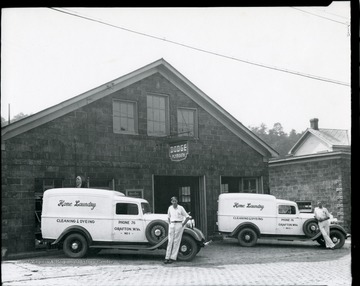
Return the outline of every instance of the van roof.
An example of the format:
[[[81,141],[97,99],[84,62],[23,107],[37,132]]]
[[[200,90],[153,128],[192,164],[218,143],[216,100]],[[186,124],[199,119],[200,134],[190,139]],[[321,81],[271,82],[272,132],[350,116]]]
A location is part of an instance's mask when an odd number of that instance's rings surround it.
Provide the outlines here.
[[[277,203],[280,204],[295,204],[297,203],[289,200],[280,199],[277,199]]]
[[[275,196],[267,194],[248,193],[223,193],[219,195],[219,198],[228,199],[240,199],[238,198],[247,199],[258,199],[267,200],[271,201],[276,200]]]
[[[145,199],[129,197],[126,197],[124,193],[118,191],[101,189],[87,188],[52,188],[54,189],[49,189],[44,192],[44,196],[65,195],[73,195],[94,196],[101,196],[111,198],[120,198],[120,196],[122,200],[127,201],[147,202]]]

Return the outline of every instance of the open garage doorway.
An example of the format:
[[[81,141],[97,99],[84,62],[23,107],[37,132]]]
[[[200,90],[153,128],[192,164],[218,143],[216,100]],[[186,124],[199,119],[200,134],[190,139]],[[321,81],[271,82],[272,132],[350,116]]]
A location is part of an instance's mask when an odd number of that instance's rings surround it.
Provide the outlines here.
[[[206,222],[205,213],[206,215],[205,204],[205,191],[202,182],[202,177],[192,176],[154,176],[154,209],[155,213],[167,213],[168,208],[171,204],[170,198],[175,195],[179,200],[179,204],[183,206],[188,213],[189,211],[191,215],[195,220],[196,227],[204,231]]]

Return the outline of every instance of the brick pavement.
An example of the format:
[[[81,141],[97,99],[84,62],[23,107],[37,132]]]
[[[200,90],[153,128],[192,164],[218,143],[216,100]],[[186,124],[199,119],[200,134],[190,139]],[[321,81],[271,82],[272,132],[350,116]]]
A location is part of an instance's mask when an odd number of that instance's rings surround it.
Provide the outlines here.
[[[238,265],[198,266],[188,266],[181,262],[170,265],[165,265],[160,261],[156,261],[143,265],[118,265],[84,266],[75,267],[71,266],[64,266],[48,267],[20,261],[3,261],[2,266],[2,286],[51,286],[68,286],[78,286],[87,285],[91,286],[132,285],[154,285],[158,286],[163,285],[173,286],[178,285],[248,285],[313,285],[346,286],[351,285],[351,257],[350,253],[338,259],[312,262],[284,262],[245,264]]]

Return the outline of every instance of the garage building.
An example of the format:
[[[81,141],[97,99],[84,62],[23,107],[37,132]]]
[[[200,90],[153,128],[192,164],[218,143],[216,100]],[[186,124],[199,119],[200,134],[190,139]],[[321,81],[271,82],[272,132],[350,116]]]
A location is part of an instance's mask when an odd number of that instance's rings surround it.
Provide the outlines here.
[[[217,197],[222,192],[244,192],[269,193],[269,182],[268,161],[279,154],[228,113],[181,74],[163,58],[126,75],[2,128],[2,246],[7,248],[9,253],[33,250],[35,246],[34,238],[40,238],[41,197],[46,189],[57,187],[75,187],[77,175],[82,177],[84,187],[108,189],[120,191],[129,196],[142,197],[148,200],[154,212],[165,213],[170,203],[170,197],[179,196],[179,202],[195,219],[197,226],[209,238],[216,230]]]

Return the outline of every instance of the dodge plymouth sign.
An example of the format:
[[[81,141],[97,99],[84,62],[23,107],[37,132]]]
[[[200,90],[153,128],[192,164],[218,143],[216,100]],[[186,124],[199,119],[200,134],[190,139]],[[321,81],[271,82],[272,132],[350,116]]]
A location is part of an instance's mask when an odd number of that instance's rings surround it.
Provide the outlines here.
[[[171,144],[169,148],[169,156],[172,161],[181,161],[187,158],[188,152],[189,151],[188,146],[188,142],[183,142],[181,143]]]

